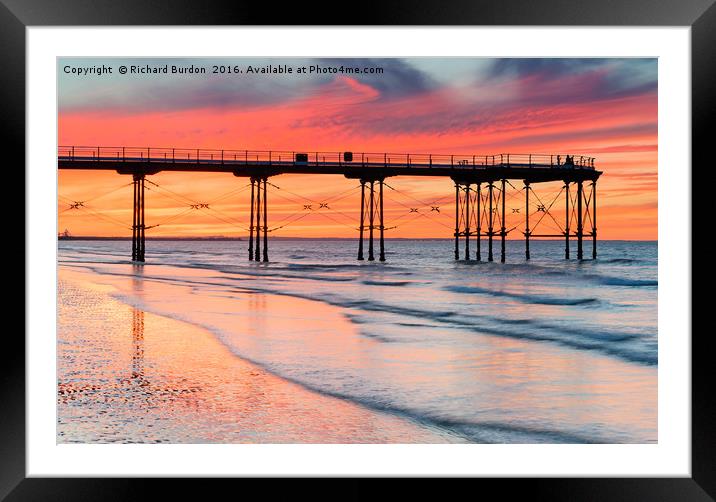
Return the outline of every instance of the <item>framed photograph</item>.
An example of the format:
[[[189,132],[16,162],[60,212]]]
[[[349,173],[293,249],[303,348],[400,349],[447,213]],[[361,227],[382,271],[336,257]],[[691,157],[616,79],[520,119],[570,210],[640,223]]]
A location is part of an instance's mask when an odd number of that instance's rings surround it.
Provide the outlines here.
[[[710,1],[652,3],[635,0],[612,6],[534,2],[392,5],[360,10],[348,25],[306,9],[267,13],[254,6],[174,2],[169,11],[162,2],[1,2],[2,96],[10,165],[25,165],[26,209],[25,341],[13,336],[3,383],[1,496],[8,500],[132,498],[142,477],[466,477],[501,483],[510,492],[553,499],[714,500],[713,397],[706,384],[711,337],[691,327],[692,165],[708,165],[706,125],[714,116],[716,6]]]

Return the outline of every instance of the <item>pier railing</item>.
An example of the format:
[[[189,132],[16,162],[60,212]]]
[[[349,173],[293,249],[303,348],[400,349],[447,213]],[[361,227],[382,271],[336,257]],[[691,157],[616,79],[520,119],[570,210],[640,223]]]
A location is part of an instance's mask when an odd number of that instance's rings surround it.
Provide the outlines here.
[[[518,167],[594,169],[595,158],[587,156],[571,154],[519,154],[505,153],[493,155],[463,155],[345,152],[269,151],[136,147],[59,146],[58,151],[58,160],[69,161],[148,162],[226,165],[305,166],[345,166],[419,168],[461,168]]]

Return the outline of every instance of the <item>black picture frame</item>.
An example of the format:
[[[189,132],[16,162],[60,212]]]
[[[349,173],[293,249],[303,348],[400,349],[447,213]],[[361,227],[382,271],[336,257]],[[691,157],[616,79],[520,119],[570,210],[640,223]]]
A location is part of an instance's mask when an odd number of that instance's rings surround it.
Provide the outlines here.
[[[351,6],[301,2],[280,4],[241,1],[141,0],[0,0],[0,104],[4,168],[15,174],[24,173],[25,157],[25,29],[30,26],[185,25],[441,25],[690,26],[692,47],[692,164],[713,169],[708,154],[714,140],[707,127],[716,116],[716,0],[604,0],[596,3],[577,0],[462,0],[449,3],[432,0],[363,3],[348,15]],[[692,478],[607,479],[479,479],[479,484],[495,486],[503,496],[523,495],[540,500],[713,500],[716,495],[716,454],[714,393],[709,383],[714,342],[710,329],[692,332]],[[128,500],[152,494],[144,488],[157,482],[139,479],[51,479],[25,478],[25,343],[15,330],[5,329],[4,354],[0,378],[0,500]],[[374,493],[365,480],[350,480],[339,493],[325,488],[305,490],[304,494],[342,499],[374,497]],[[163,499],[174,494],[191,495],[196,485],[176,480],[162,484]],[[692,183],[691,165],[677,166],[685,171],[685,182]],[[11,246],[15,256],[23,245],[17,236]],[[421,481],[412,482],[409,489],[424,492]],[[482,486],[469,488],[476,496],[486,488]],[[691,243],[684,243],[684,255],[691,254]],[[687,336],[691,333],[672,333],[668,336]],[[17,233],[17,224],[7,231]],[[277,495],[274,487],[267,495]],[[24,178],[15,181],[25,186]],[[33,264],[25,262],[25,271]]]

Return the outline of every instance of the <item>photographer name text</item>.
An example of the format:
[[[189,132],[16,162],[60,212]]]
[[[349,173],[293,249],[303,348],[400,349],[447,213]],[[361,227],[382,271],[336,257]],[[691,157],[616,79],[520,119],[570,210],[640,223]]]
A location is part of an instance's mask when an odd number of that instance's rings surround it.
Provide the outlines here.
[[[319,65],[318,64],[297,66],[282,64],[271,64],[259,66],[253,65],[210,65],[206,66],[188,65],[156,65],[147,64],[143,65],[103,65],[79,66],[65,65],[62,70],[66,74],[75,75],[79,77],[117,75],[184,75],[188,76],[199,75],[253,75],[257,76],[268,75],[377,75],[383,74],[384,68],[376,66]]]

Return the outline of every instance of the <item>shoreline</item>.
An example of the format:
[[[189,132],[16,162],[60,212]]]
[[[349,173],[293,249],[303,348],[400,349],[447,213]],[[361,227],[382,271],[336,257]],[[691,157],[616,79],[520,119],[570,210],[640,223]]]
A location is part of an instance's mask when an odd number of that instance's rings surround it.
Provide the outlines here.
[[[208,331],[185,322],[151,313],[111,297],[115,288],[91,280],[91,274],[58,266],[58,273],[58,410],[57,443],[87,442],[202,443],[436,443],[465,442],[462,438],[415,423],[388,413],[380,413],[343,400],[311,392],[235,355]]]

